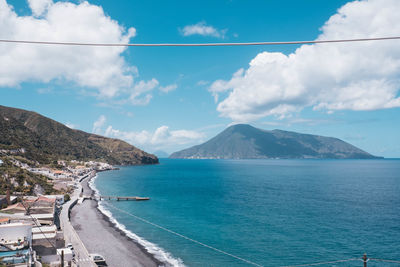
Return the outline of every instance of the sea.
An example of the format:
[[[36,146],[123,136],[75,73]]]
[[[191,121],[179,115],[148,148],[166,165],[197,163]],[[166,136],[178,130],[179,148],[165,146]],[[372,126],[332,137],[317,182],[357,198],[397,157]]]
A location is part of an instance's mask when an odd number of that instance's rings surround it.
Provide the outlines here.
[[[322,266],[362,266],[361,258],[365,252],[369,258],[400,260],[400,159],[360,160],[241,160],[161,159],[159,165],[121,167],[116,171],[101,172],[93,182],[98,193],[103,195],[151,197],[149,201],[101,201],[100,208],[116,225],[168,266],[283,266],[346,260],[350,261],[332,263]],[[399,264],[370,260],[367,266],[399,266]]]

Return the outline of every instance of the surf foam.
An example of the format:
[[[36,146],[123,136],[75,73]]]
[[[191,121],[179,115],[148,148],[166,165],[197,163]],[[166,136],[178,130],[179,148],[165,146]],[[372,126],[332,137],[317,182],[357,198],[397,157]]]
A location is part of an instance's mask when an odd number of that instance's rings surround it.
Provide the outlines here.
[[[185,267],[182,260],[178,258],[173,257],[169,252],[167,252],[157,245],[148,241],[132,232],[126,228],[126,226],[116,220],[111,211],[106,208],[103,204],[101,200],[98,200],[98,208],[102,214],[106,216],[115,227],[123,232],[130,238],[145,248],[147,252],[153,255],[156,259],[165,264],[162,266],[171,267]],[[100,194],[94,183],[98,176],[97,173],[94,177],[89,180],[88,184],[91,189],[94,193],[97,199],[99,198]]]

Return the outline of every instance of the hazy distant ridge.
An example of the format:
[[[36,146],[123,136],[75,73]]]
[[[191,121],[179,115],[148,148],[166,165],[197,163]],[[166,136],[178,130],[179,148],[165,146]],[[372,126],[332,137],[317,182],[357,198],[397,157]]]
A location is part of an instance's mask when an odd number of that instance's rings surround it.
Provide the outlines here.
[[[342,159],[367,159],[376,157],[356,147],[337,138],[320,136],[279,130],[268,131],[260,129],[244,124],[239,124],[230,127],[205,143],[171,154],[170,158],[213,158],[236,159],[276,158],[289,158],[297,159],[301,158]]]
[[[71,159],[87,161],[89,160],[104,161],[116,165],[152,164],[158,162],[158,158],[135,147],[123,141],[88,133],[78,130],[71,129],[60,123],[34,112],[2,106],[0,106],[0,149],[12,149],[25,148],[26,151],[24,155],[28,158],[43,163],[59,159]]]

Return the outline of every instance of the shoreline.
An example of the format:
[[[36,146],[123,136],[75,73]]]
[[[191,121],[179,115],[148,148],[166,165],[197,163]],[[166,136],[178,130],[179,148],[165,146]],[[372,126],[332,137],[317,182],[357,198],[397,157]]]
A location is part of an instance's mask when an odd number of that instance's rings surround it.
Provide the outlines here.
[[[96,198],[95,199],[91,199],[96,202],[96,210],[101,213],[103,220],[107,222],[109,226],[113,228],[119,233],[123,236],[129,241],[135,243],[142,251],[144,253],[151,258],[152,258],[157,265],[158,266],[164,266],[165,263],[157,259],[154,255],[147,251],[146,247],[139,243],[128,235],[124,230],[119,228],[116,223],[118,223],[116,219],[112,218],[104,213],[105,211],[102,210],[102,206],[100,204],[100,200],[97,200],[96,195],[100,192],[95,188],[94,184],[94,180],[98,177],[98,173],[96,171],[96,174],[88,179],[87,182],[88,187],[91,191],[91,196]],[[113,169],[111,170],[105,170],[105,171],[120,170],[118,169]],[[113,223],[112,219],[116,220]]]
[[[129,249],[126,251],[129,255],[125,256],[130,258],[129,266],[132,266],[132,257],[137,258],[137,262],[135,266],[185,266],[181,260],[173,257],[172,255],[156,245],[142,238],[129,230],[122,224],[115,219],[112,214],[97,198],[99,192],[94,185],[94,181],[98,176],[98,171],[94,175],[87,177],[81,181],[81,183],[85,196],[91,196],[91,199],[87,199],[80,205],[75,206],[71,213],[71,221],[79,236],[82,238],[85,245],[90,252],[91,245],[88,246],[86,243],[91,243],[94,241],[87,242],[83,239],[89,234],[82,229],[82,221],[75,216],[84,213],[86,216],[91,209],[97,216],[89,216],[91,220],[95,219],[98,220],[98,224],[102,225],[100,231],[111,233],[119,244]],[[115,263],[122,261],[120,257],[116,260],[114,255],[103,255],[105,258],[109,266],[127,266],[123,264],[117,265]],[[112,257],[111,261],[107,260]],[[81,212],[77,210],[81,208]],[[129,260],[125,260],[126,264]],[[87,206],[82,206],[84,204]]]
[[[75,206],[71,211],[71,222],[75,230],[89,252],[101,254],[106,260],[108,266],[170,266],[159,260],[152,254],[147,251],[146,248],[128,236],[125,232],[118,228],[111,218],[102,212],[98,201],[94,199],[95,192],[89,184],[97,176],[97,172],[94,176],[88,177],[82,180],[81,184],[83,189],[84,195],[94,197],[91,199],[86,199],[80,204]]]

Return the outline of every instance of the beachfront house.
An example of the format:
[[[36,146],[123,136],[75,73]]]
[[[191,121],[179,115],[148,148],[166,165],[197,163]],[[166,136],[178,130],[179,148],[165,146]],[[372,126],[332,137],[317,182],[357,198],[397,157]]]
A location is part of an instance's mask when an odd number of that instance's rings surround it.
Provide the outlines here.
[[[15,263],[18,263],[26,265],[32,263],[32,256],[31,252],[32,244],[32,224],[25,222],[18,222],[14,223],[10,223],[0,224],[0,265],[7,265]]]
[[[42,225],[53,225],[55,221],[56,209],[56,203],[57,199],[56,197],[52,198],[48,198],[44,196],[35,197],[33,196],[28,196],[23,198],[23,202],[19,202],[1,210],[0,211],[3,213],[19,215],[28,215],[35,219],[38,224]]]
[[[44,196],[40,196],[33,199],[27,199],[26,202],[29,203],[29,215],[36,219],[36,221],[40,223],[40,225],[53,225],[55,221],[55,218],[56,198],[48,198]]]
[[[64,195],[45,195],[43,196],[49,199],[54,199],[56,200],[56,204],[59,205],[63,205],[64,203]]]
[[[26,212],[26,210],[22,203],[17,203],[12,205],[11,205],[5,208],[0,210],[0,211],[4,213],[13,214],[24,215]]]
[[[15,223],[0,224],[0,246],[6,249],[11,250],[15,250],[27,248],[31,246],[32,242],[32,224],[24,222],[17,222]]]
[[[44,256],[51,255],[55,255],[56,252],[51,244],[55,245],[59,247],[63,245],[63,236],[62,232],[58,232],[56,225],[44,225],[46,226],[32,227],[32,244],[33,248],[39,255]]]

